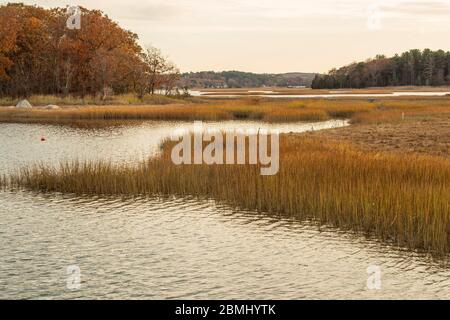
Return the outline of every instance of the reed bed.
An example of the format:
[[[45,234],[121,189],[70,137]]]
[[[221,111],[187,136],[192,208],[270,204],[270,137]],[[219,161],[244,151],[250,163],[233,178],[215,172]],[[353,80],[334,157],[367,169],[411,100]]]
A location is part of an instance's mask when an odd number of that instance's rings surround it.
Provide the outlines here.
[[[143,104],[162,105],[171,104],[189,101],[194,99],[187,99],[180,97],[173,97],[157,94],[153,95],[147,94],[140,100],[135,94],[123,94],[121,95],[116,95],[103,98],[100,96],[90,96],[80,97],[70,96],[42,95],[33,95],[27,98],[30,103],[35,106],[45,106],[50,104],[64,106],[103,105],[138,105]],[[20,99],[11,97],[0,98],[0,106],[13,106],[17,104]]]
[[[397,123],[403,121],[429,120],[435,118],[448,119],[450,122],[450,106],[446,107],[434,107],[422,108],[414,105],[409,108],[404,106],[402,107],[391,107],[373,110],[369,112],[363,112],[355,113],[352,117],[352,123],[368,124]]]
[[[419,249],[439,255],[448,255],[450,247],[450,159],[440,157],[363,152],[349,144],[327,142],[316,138],[294,135],[281,135],[280,170],[276,176],[260,176],[260,166],[242,165],[173,165],[170,156],[173,143],[168,141],[163,145],[161,154],[135,166],[129,166],[104,162],[78,162],[64,163],[57,167],[35,166],[24,168],[18,173],[3,177],[1,181],[4,188],[22,188],[39,191],[97,195],[191,195],[216,199],[237,207],[292,216],[302,219],[312,218],[318,222],[378,237],[382,240],[413,249]]]
[[[36,108],[24,110],[18,109],[0,108],[0,122],[49,122],[66,123],[71,121],[136,120],[172,120],[183,121],[202,120],[209,121],[242,119],[247,120],[256,120],[270,122],[319,121],[337,118],[352,119],[352,123],[372,123],[393,122],[420,117],[424,118],[435,115],[446,116],[450,115],[450,99],[446,97],[407,98],[371,99],[352,98],[344,99],[321,99],[277,100],[254,97],[241,98],[243,99],[211,101],[207,103],[180,103],[164,105],[132,105],[128,106],[120,105],[96,106],[73,106],[55,110],[48,110],[41,108]]]
[[[241,102],[237,103],[232,101],[219,104],[203,104],[187,105],[181,104],[162,106],[109,106],[105,107],[95,106],[90,106],[79,108],[66,108],[58,110],[34,109],[29,110],[11,109],[4,109],[0,108],[0,122],[55,122],[103,120],[176,120],[183,121],[202,120],[206,121],[221,120],[256,120],[272,122],[283,121],[298,121],[325,120],[331,118],[325,110],[319,110],[316,108],[309,108],[305,109],[297,108],[293,108],[284,103],[277,103]]]

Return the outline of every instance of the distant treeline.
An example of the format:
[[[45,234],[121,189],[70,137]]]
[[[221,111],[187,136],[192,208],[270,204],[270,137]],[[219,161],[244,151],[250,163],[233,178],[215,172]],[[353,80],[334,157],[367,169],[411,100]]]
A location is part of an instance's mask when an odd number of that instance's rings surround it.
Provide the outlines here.
[[[194,88],[232,88],[269,87],[310,86],[315,75],[312,73],[295,73],[273,74],[259,74],[236,71],[226,71],[220,72],[206,71],[204,72],[193,72],[181,74],[180,86]]]
[[[132,92],[141,97],[147,93],[153,93],[157,90],[163,90],[167,93],[173,89],[179,77],[178,69],[172,64],[155,48],[142,49],[138,44],[137,35],[122,28],[100,11],[81,8],[80,29],[67,28],[67,20],[71,14],[67,8],[46,9],[22,4],[9,4],[0,6],[0,96],[29,96],[35,94],[55,94],[84,96],[89,95],[98,95],[105,96],[115,93],[125,93]]]
[[[375,59],[371,59],[364,62],[354,63],[339,69],[333,69],[326,75],[316,75],[312,83],[312,88],[321,89],[378,87],[391,86],[437,86],[450,84],[450,52],[446,52],[442,50],[434,51],[428,49],[422,50],[415,49],[390,58],[383,55],[378,55]]]

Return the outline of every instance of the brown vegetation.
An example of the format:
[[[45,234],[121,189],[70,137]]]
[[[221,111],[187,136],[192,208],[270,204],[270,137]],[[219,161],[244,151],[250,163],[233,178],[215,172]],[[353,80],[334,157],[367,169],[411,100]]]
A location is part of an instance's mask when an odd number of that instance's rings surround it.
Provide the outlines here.
[[[136,166],[117,165],[107,162],[67,163],[55,168],[39,166],[25,168],[18,174],[2,178],[3,187],[19,187],[37,191],[103,195],[190,195],[211,198],[239,207],[305,218],[312,218],[319,222],[357,231],[410,248],[421,249],[437,254],[448,254],[450,246],[450,159],[427,156],[403,156],[394,154],[363,152],[347,144],[329,142],[300,136],[290,135],[281,137],[280,170],[276,176],[260,176],[259,166],[241,165],[173,165],[170,158],[171,142],[164,145],[162,155]]]
[[[280,171],[276,176],[262,177],[258,166],[240,165],[194,165],[174,166],[170,159],[170,142],[164,145],[162,155],[134,167],[106,162],[66,163],[56,168],[38,166],[25,168],[18,174],[1,178],[3,187],[20,187],[32,190],[84,194],[129,195],[143,194],[148,195],[166,194],[189,195],[213,198],[239,207],[315,219],[319,222],[374,235],[383,240],[393,241],[399,245],[421,249],[440,254],[448,254],[450,245],[450,159],[442,156],[448,156],[450,143],[450,100],[446,98],[401,98],[391,99],[311,99],[274,101],[261,98],[251,98],[227,101],[218,101],[202,104],[179,104],[163,106],[114,106],[70,108],[58,110],[33,109],[29,110],[0,109],[0,121],[42,121],[100,123],[110,120],[160,119],[165,120],[211,120],[242,119],[276,121],[322,120],[337,117],[351,118],[354,124],[350,127],[300,135],[281,136]],[[416,155],[420,152],[428,155]]]
[[[381,152],[386,151],[404,154],[412,153],[450,157],[450,112],[446,115],[430,115],[426,117],[418,118],[406,118],[402,122],[400,114],[395,115],[398,121],[393,121],[392,114],[390,120],[385,117],[384,122],[375,123],[372,121],[369,123],[352,125],[351,127],[336,129],[332,129],[309,134],[313,136],[318,136],[329,141],[342,142],[344,141],[358,145],[362,150]]]
[[[178,96],[170,96],[155,94],[147,94],[140,98],[133,94],[122,94],[120,95],[116,95],[105,98],[97,96],[88,96],[82,97],[67,95],[69,96],[39,95],[32,95],[27,99],[31,104],[32,106],[39,107],[45,107],[48,105],[54,105],[71,107],[96,106],[107,106],[116,105],[120,106],[131,105],[160,105],[181,103],[200,102],[205,100],[201,98],[197,98]],[[0,98],[0,106],[15,106],[19,101],[19,99],[11,97]]]
[[[158,89],[163,89],[167,95],[172,91],[179,76],[177,68],[164,57],[159,50],[152,48],[144,50],[139,46],[137,35],[122,28],[99,10],[80,9],[80,29],[67,28],[66,22],[71,15],[69,8],[44,9],[40,7],[15,3],[0,6],[0,97],[28,97],[32,95],[53,95],[97,96],[105,98],[113,94],[134,93],[141,98],[146,93],[154,93]]]
[[[57,110],[47,110],[40,108],[22,110],[18,109],[0,108],[0,122],[61,122],[85,120],[143,120],[147,119],[158,120],[229,120],[238,119],[257,120],[271,122],[308,121],[320,121],[334,118],[351,119],[353,123],[364,124],[398,123],[418,119],[426,120],[432,117],[447,117],[450,113],[450,99],[446,97],[413,98],[409,97],[369,99],[356,98],[328,99],[276,100],[255,97],[232,100],[223,100],[211,101],[194,98],[182,100],[158,96],[148,96],[153,105],[133,105],[138,99],[124,96],[116,99],[118,105],[68,107]],[[125,106],[131,102],[132,106]],[[163,106],[155,104],[168,104]]]

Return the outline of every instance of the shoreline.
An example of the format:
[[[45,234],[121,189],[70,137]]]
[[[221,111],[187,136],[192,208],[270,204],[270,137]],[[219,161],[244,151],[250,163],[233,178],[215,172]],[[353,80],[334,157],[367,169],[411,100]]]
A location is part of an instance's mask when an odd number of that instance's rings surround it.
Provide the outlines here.
[[[38,107],[27,109],[0,107],[0,122],[16,122],[23,123],[43,120],[56,122],[60,121],[65,122],[72,120],[184,120],[188,121],[197,120],[254,120],[272,122],[319,121],[334,119],[351,119],[353,123],[376,123],[399,122],[414,117],[425,117],[450,114],[450,98],[441,96],[423,97],[402,97],[361,98],[363,97],[323,99],[319,98],[293,99],[273,99],[257,97],[246,97],[237,99],[217,100],[211,99],[206,102],[198,103],[174,103],[162,105],[157,104],[137,105],[68,105],[55,110],[48,110],[44,107]]]
[[[166,195],[206,197],[240,208],[293,216],[303,219],[315,219],[319,222],[365,235],[374,236],[380,240],[393,243],[400,247],[422,250],[436,256],[445,256],[449,254],[450,204],[446,196],[450,193],[450,159],[436,156],[420,155],[404,155],[387,152],[367,152],[347,143],[339,143],[304,135],[280,135],[280,172],[274,176],[260,176],[260,166],[244,165],[229,166],[223,165],[174,165],[170,159],[173,142],[167,142],[163,145],[161,154],[155,158],[150,158],[136,166],[100,161],[63,162],[58,166],[28,166],[21,169],[19,173],[3,176],[0,181],[3,190],[20,189],[48,193],[56,192],[65,194],[107,196],[145,196]]]
[[[398,246],[421,250],[437,255],[448,255],[450,246],[450,204],[447,199],[450,192],[450,161],[449,157],[450,135],[450,99],[401,99],[376,100],[356,99],[323,101],[317,100],[279,102],[243,99],[219,104],[145,107],[93,107],[58,110],[28,110],[12,113],[22,117],[9,119],[27,122],[45,119],[43,115],[57,123],[78,121],[82,123],[139,120],[212,120],[217,121],[238,120],[278,122],[324,120],[346,117],[350,118],[352,125],[348,127],[301,134],[285,134],[280,136],[280,173],[271,177],[260,177],[258,166],[183,165],[178,167],[170,161],[170,143],[164,143],[161,156],[143,162],[136,167],[104,161],[90,162],[65,162],[59,167],[31,166],[23,168],[19,173],[0,178],[2,188],[17,188],[42,192],[121,196],[132,195],[171,195],[207,197],[241,208],[297,216],[301,218],[314,218],[322,223],[364,234],[373,235],[382,240],[395,242]],[[6,114],[0,112],[0,122]]]

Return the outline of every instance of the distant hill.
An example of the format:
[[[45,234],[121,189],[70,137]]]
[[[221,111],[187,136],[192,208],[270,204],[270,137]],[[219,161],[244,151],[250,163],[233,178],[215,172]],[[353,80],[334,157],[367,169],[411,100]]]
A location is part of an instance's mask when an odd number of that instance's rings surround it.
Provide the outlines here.
[[[195,72],[185,73],[181,75],[180,86],[192,88],[239,88],[262,87],[293,87],[304,86],[309,87],[316,74],[312,73],[303,73],[297,72],[277,74],[260,74],[236,71],[225,71],[221,72],[207,71],[202,72]]]
[[[381,87],[390,86],[439,86],[450,85],[450,52],[446,52],[442,50],[434,51],[428,49],[422,50],[415,49],[389,58],[383,55],[379,55],[364,62],[356,62],[338,69],[333,69],[326,75],[317,75],[312,84],[312,88],[318,89],[349,88]]]

